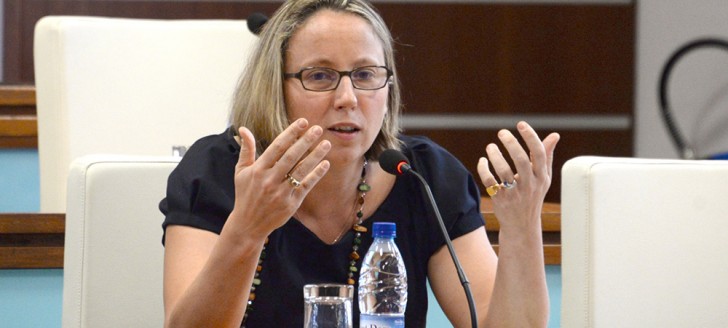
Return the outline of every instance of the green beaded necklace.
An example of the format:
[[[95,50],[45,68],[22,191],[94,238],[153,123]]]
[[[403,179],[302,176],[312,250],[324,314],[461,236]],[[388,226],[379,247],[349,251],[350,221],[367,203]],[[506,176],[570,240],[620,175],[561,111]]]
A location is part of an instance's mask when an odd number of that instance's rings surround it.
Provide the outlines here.
[[[370,191],[371,187],[366,182],[366,173],[368,161],[365,159],[361,175],[361,179],[357,187],[358,196],[357,201],[359,208],[356,213],[356,222],[351,229],[354,234],[354,239],[352,243],[352,251],[349,255],[349,266],[347,276],[347,284],[351,285],[355,285],[357,281],[355,276],[358,271],[357,264],[361,257],[358,251],[362,241],[361,237],[363,233],[367,233],[367,228],[361,225],[363,221],[363,209],[366,193]],[[255,299],[255,292],[261,283],[260,274],[263,268],[263,263],[266,256],[266,248],[270,239],[266,238],[263,248],[259,257],[255,273],[242,323],[240,328],[245,328],[248,316],[253,310],[253,303]]]

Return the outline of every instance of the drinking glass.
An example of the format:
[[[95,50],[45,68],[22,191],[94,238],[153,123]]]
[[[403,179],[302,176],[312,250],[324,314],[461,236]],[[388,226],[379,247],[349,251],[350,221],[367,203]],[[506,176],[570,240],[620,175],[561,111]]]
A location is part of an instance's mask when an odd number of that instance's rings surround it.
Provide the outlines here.
[[[304,286],[304,328],[352,328],[352,312],[353,286],[341,284],[309,284]]]

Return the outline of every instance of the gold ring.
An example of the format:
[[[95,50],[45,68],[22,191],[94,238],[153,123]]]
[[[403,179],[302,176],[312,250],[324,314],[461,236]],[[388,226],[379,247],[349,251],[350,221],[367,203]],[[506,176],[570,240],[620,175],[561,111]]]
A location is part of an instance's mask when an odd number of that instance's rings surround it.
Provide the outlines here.
[[[287,175],[286,175],[288,182],[293,188],[297,188],[300,187],[301,183],[301,182],[289,174]]]
[[[500,184],[495,184],[486,188],[486,191],[490,197],[495,196],[498,192],[500,190],[501,186]]]

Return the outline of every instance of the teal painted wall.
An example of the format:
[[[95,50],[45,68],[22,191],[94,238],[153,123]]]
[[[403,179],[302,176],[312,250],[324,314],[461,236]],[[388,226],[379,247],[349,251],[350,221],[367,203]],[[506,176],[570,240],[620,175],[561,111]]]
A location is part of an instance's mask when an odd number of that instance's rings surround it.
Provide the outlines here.
[[[56,327],[61,327],[63,273],[61,269],[44,270],[0,270],[0,326],[5,328]]]
[[[40,207],[39,194],[39,171],[38,154],[35,149],[16,149],[11,150],[0,150],[0,212],[38,212]]]
[[[0,326],[7,328],[46,327],[46,328],[61,327],[63,272],[60,268],[51,270],[0,270]],[[0,150],[0,201],[0,212],[37,212],[39,208],[39,180],[38,155],[35,149]],[[561,266],[547,266],[546,270],[551,308],[549,328],[560,328],[561,280]],[[428,313],[428,327],[438,328],[450,326],[430,291],[430,301],[431,307]]]

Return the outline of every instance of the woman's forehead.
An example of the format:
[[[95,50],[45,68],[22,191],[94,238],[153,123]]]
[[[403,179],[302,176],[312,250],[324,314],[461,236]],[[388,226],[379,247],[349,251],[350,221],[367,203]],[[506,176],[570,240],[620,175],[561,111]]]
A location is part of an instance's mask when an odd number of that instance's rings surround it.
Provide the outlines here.
[[[294,33],[289,41],[286,57],[287,63],[311,66],[316,63],[327,64],[334,64],[338,62],[359,62],[367,64],[384,64],[384,57],[382,41],[375,33],[370,23],[360,16],[351,13],[328,10],[321,10],[307,19]]]

